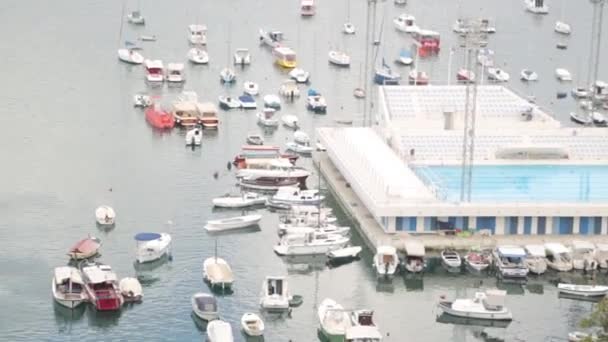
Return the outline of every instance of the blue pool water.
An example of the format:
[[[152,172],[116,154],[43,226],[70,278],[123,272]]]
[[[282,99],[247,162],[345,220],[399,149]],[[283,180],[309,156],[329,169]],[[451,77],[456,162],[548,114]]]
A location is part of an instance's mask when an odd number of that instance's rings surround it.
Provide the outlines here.
[[[536,201],[551,202],[575,202],[608,201],[608,166],[578,166],[534,165],[529,166],[515,165],[506,165],[504,166],[474,166],[473,171],[471,201],[522,202],[532,202]],[[439,194],[449,201],[459,201],[460,197],[462,170],[460,166],[429,166],[417,168],[417,173],[426,182],[431,182],[438,184]]]

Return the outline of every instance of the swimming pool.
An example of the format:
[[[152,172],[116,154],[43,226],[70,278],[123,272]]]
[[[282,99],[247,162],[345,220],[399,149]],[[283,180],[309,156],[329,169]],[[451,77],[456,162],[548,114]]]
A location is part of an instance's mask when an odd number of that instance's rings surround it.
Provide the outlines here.
[[[588,166],[544,165],[513,165],[487,166],[473,166],[471,201],[482,202],[494,201],[499,202],[532,202],[536,201],[551,202],[575,202],[608,201],[608,166]],[[436,184],[440,196],[449,201],[459,201],[461,186],[461,166],[426,166],[416,168],[416,172],[425,183],[432,183]]]

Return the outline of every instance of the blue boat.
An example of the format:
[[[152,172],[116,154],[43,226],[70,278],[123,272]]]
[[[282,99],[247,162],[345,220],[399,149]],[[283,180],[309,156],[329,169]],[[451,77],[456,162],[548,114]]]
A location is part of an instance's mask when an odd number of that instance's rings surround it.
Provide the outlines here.
[[[393,72],[391,68],[386,64],[383,58],[381,67],[377,68],[376,69],[374,78],[374,82],[379,85],[398,85],[400,81],[401,77],[398,73]]]
[[[238,100],[240,101],[242,109],[256,109],[257,105],[256,101],[254,97],[248,94],[244,94],[240,96],[239,95]]]
[[[405,49],[401,49],[398,57],[397,60],[400,64],[406,65],[410,65],[413,63],[413,59],[412,54],[409,50]]]

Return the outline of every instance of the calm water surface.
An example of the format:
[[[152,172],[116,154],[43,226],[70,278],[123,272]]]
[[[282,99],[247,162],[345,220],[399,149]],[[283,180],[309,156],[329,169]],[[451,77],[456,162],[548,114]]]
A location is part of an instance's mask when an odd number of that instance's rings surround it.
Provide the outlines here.
[[[305,21],[298,16],[298,1],[256,1],[140,1],[148,23],[144,29],[126,26],[119,40],[122,1],[58,1],[5,0],[0,3],[0,73],[4,78],[0,93],[0,154],[3,159],[0,181],[0,298],[0,341],[90,341],[107,340],[138,341],[203,341],[205,328],[190,316],[190,296],[196,291],[207,291],[201,276],[202,260],[213,254],[214,240],[202,228],[207,219],[229,216],[227,212],[212,212],[210,198],[235,190],[233,174],[225,169],[226,162],[237,152],[248,132],[259,132],[253,112],[222,112],[219,132],[205,136],[203,148],[193,151],[184,147],[183,132],[155,133],[146,125],[141,112],[132,108],[132,94],[146,89],[141,68],[118,63],[115,50],[122,39],[145,33],[159,36],[157,43],[144,43],[143,55],[168,61],[184,61],[187,50],[186,25],[199,21],[209,26],[210,66],[188,67],[186,89],[196,90],[203,99],[215,101],[219,94],[239,95],[243,80],[259,81],[263,93],[276,92],[287,73],[273,66],[269,51],[257,45],[258,27],[284,30],[289,45],[296,49],[301,66],[312,73],[312,85],[327,96],[330,108],[326,117],[306,113],[304,99],[285,105],[282,113],[298,113],[304,130],[312,134],[315,126],[332,125],[335,118],[361,118],[362,102],[352,98],[352,90],[358,83],[363,55],[364,1],[351,1],[351,19],[360,31],[349,38],[339,33],[347,8],[345,0],[319,1],[318,15]],[[230,262],[237,278],[234,294],[219,298],[222,316],[233,325],[238,340],[244,340],[237,331],[242,313],[257,310],[261,281],[268,274],[288,274],[292,292],[304,295],[305,303],[288,318],[266,318],[266,341],[316,341],[316,304],[328,296],[350,308],[372,308],[387,341],[545,341],[550,336],[564,337],[590,309],[592,304],[557,298],[552,274],[532,282],[527,287],[510,286],[507,301],[516,318],[506,329],[474,327],[437,323],[435,304],[440,296],[471,296],[477,287],[496,286],[492,277],[452,276],[438,270],[419,278],[396,278],[392,284],[376,284],[368,251],[361,261],[329,270],[322,259],[283,260],[272,253],[277,215],[264,211],[261,231],[219,236],[219,254]],[[551,2],[552,13],[540,18],[525,13],[519,1],[413,1],[404,9],[395,9],[391,3],[377,13],[387,21],[381,54],[391,61],[409,40],[393,30],[390,20],[404,10],[417,16],[420,25],[442,32],[443,50],[440,57],[420,62],[437,83],[446,81],[447,51],[456,42],[450,27],[458,14],[483,15],[495,19],[498,32],[489,43],[512,78],[510,85],[523,94],[535,94],[542,105],[552,109],[563,120],[575,106],[574,100],[554,100],[556,90],[571,87],[558,85],[553,76],[554,67],[565,66],[575,75],[575,82],[585,78],[591,11],[586,2],[568,5],[566,19],[574,26],[568,51],[554,49],[557,38],[551,29],[560,12],[558,2]],[[145,302],[106,316],[89,309],[66,313],[53,305],[50,288],[53,267],[66,264],[66,249],[87,234],[99,235],[104,242],[101,260],[113,266],[120,277],[138,275],[144,285]],[[134,267],[134,234],[143,231],[167,231],[174,236],[174,261],[141,269]],[[238,72],[238,85],[226,89],[219,84],[218,71],[228,63],[228,48],[249,47],[253,56],[253,66]],[[118,223],[113,231],[99,231],[94,224],[94,208],[102,203],[112,205],[118,213]],[[336,69],[327,64],[326,53],[332,45],[349,50],[354,60],[351,69]],[[515,79],[524,66],[537,70],[542,81],[526,86]],[[281,128],[265,137],[269,143],[283,145],[291,133]],[[155,90],[170,99],[181,89]],[[601,66],[602,78],[608,79],[605,65]],[[452,71],[462,60],[457,53]],[[126,4],[130,10],[138,5],[133,1]]]

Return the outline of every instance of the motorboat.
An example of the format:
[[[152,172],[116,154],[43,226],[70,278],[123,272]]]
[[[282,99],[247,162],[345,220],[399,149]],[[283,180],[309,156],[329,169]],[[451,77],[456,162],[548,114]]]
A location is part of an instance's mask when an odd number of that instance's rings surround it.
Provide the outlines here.
[[[354,24],[350,23],[352,22],[348,22],[343,24],[343,33],[348,34],[355,34],[356,30]]]
[[[596,126],[602,127],[606,127],[608,125],[608,121],[605,116],[605,115],[599,112],[593,111],[591,114],[591,118],[593,122]]]
[[[144,58],[141,54],[130,47],[124,47],[126,48],[121,48],[117,50],[118,58],[125,63],[138,65],[144,63]]]
[[[484,67],[493,67],[494,65],[494,56],[495,52],[493,50],[485,48],[483,48],[478,51],[477,60],[478,64],[479,64]]]
[[[146,72],[146,80],[153,83],[162,82],[164,81],[164,66],[162,60],[145,60],[144,65]]]
[[[401,49],[399,53],[399,55],[396,61],[401,64],[404,65],[408,66],[412,64],[414,60],[411,51],[406,49]]]
[[[352,327],[347,328],[345,336],[347,342],[380,342],[382,339],[382,335],[375,323],[373,317],[373,311],[364,309],[362,310],[355,310],[350,314]]]
[[[550,8],[546,5],[544,0],[524,0],[525,7],[527,11],[536,14],[548,14]]]
[[[572,256],[572,260],[573,268],[576,270],[592,271],[598,268],[598,264],[595,258],[596,249],[594,244],[586,241],[578,240],[573,240],[571,246]]]
[[[325,99],[320,93],[315,90],[311,88],[311,89],[308,90],[307,103],[307,109],[312,111],[316,113],[325,113],[327,109],[327,104]]]
[[[575,87],[577,88],[573,88],[571,92],[573,97],[577,99],[584,99],[589,97],[590,96],[589,89],[585,87]]]
[[[279,46],[273,49],[273,55],[275,59],[275,63],[281,67],[286,68],[295,68],[297,65],[297,59],[296,54],[293,50],[288,47],[283,46]]]
[[[151,262],[160,259],[166,255],[170,255],[172,238],[170,234],[166,233],[139,233],[134,236],[136,243],[136,260],[140,263]]]
[[[219,313],[218,304],[216,298],[212,294],[201,292],[194,294],[191,298],[192,310],[196,316],[203,320],[207,321],[211,321],[219,319]]]
[[[317,151],[321,152],[325,152],[327,151],[326,147],[322,144],[321,143],[318,139],[315,145]]]
[[[556,44],[556,48],[559,49],[563,50],[567,49],[568,46],[566,42],[565,41],[561,41],[557,43]]]
[[[445,313],[453,316],[477,319],[494,320],[501,320],[512,321],[512,313],[504,305],[506,294],[506,290],[490,289],[483,292],[476,292],[474,299],[457,299],[452,302],[446,301],[442,301],[438,303],[438,307]]]
[[[461,265],[462,265],[462,261],[459,254],[454,250],[452,249],[445,249],[441,251],[440,255],[442,264],[446,269],[451,270],[460,271]]]
[[[600,80],[596,80],[593,84],[591,88],[591,92],[594,100],[597,101],[603,102],[602,106],[605,110],[606,109],[608,108],[608,83],[605,82]]]
[[[280,311],[289,309],[289,302],[290,296],[287,278],[283,276],[267,276],[262,284],[260,304],[262,309],[270,311]]]
[[[201,123],[201,117],[198,108],[196,100],[189,100],[197,98],[196,93],[187,91],[182,92],[182,98],[178,100],[173,102],[171,112],[174,118],[176,125],[184,127],[189,128],[195,127]]]
[[[141,108],[145,108],[151,105],[152,103],[150,96],[143,94],[135,94],[133,98],[134,106],[137,107]]]
[[[278,110],[281,108],[281,100],[279,96],[274,94],[268,94],[263,97],[264,107],[273,109]]]
[[[459,34],[464,35],[464,34],[469,32],[469,30],[467,27],[465,20],[459,18],[458,17],[452,26],[452,31]]]
[[[566,23],[561,21],[557,21],[555,24],[554,29],[555,32],[566,35],[570,35],[571,33],[571,27],[570,25]]]
[[[141,13],[139,12],[141,11],[133,11],[127,15],[128,22],[132,24],[139,25],[145,25],[145,19]]]
[[[231,83],[236,81],[236,74],[233,69],[226,67],[228,68],[223,68],[220,72],[220,78],[221,82],[226,83]]]
[[[560,283],[558,285],[558,292],[562,294],[584,297],[605,297],[608,293],[608,286],[592,285],[581,285]]]
[[[396,248],[392,246],[378,246],[376,253],[373,259],[373,266],[375,269],[378,277],[393,277],[399,265],[399,259]]]
[[[230,96],[220,95],[218,98],[220,108],[224,109],[225,110],[236,109],[241,107],[241,102],[237,99],[234,98]]]
[[[585,113],[570,112],[570,117],[571,121],[572,121],[579,124],[588,126],[593,124],[593,121],[590,116]]]
[[[279,236],[291,235],[304,234],[312,232],[316,233],[325,234],[331,234],[335,235],[348,236],[350,231],[350,227],[341,227],[331,224],[315,224],[311,222],[305,224],[299,224],[295,223],[293,224],[283,223],[279,224],[278,233]]]
[[[248,336],[262,336],[264,331],[264,323],[258,315],[254,313],[245,313],[241,318],[241,327],[244,333]]]
[[[198,45],[206,45],[207,41],[207,38],[206,34],[207,28],[205,25],[197,24],[192,24],[188,26],[188,39],[191,44]]]
[[[457,75],[457,81],[461,82],[466,83],[474,82],[476,76],[474,72],[470,70],[466,69],[463,68],[458,71],[456,77]]]
[[[490,20],[488,19],[481,19],[480,27],[480,31],[483,33],[487,33],[490,34],[496,33],[496,30],[495,26],[491,25]]]
[[[194,64],[205,64],[209,63],[209,56],[207,52],[207,51],[197,47],[192,47],[194,48],[189,49],[187,55],[188,60]]]
[[[294,141],[300,144],[305,144],[310,143],[310,138],[308,134],[303,131],[299,130],[297,131],[295,131],[293,137],[294,137]]]
[[[81,272],[77,268],[69,266],[62,266],[54,268],[54,275],[52,281],[52,293],[54,298],[57,303],[65,307],[73,309],[85,302],[88,298],[84,288],[84,283]]]
[[[260,125],[267,127],[277,127],[279,124],[279,120],[273,117],[276,111],[277,110],[270,108],[264,108],[262,112],[260,112],[256,113],[256,116]]]
[[[299,97],[300,95],[300,91],[295,80],[289,79],[284,81],[283,82],[279,89],[279,94],[284,97],[293,99],[295,97]]]
[[[365,98],[365,96],[366,94],[364,89],[359,87],[358,87],[353,90],[353,96],[356,98],[360,99]]]
[[[301,0],[300,7],[300,12],[301,16],[313,16],[315,13],[315,9],[316,9],[315,5],[314,0]]]
[[[288,115],[283,115],[281,118],[282,124],[289,128],[296,129],[299,127],[299,121],[297,116],[296,115],[286,114]]]
[[[232,333],[232,329],[230,323],[218,319],[212,321],[207,324],[206,330],[207,338],[209,342],[234,342],[234,338]]]
[[[544,246],[545,247],[547,263],[548,267],[556,271],[563,272],[571,271],[573,267],[572,262],[572,257],[569,249],[566,248],[563,244],[559,243],[545,243]]]
[[[510,75],[502,69],[494,67],[489,67],[487,70],[487,74],[488,80],[494,81],[497,82],[505,82],[509,81],[510,77]]]
[[[123,297],[125,302],[141,302],[143,299],[143,290],[141,284],[137,278],[127,277],[120,280],[119,284],[119,288],[120,292]]]
[[[242,188],[256,190],[261,191],[276,192],[279,188],[285,187],[300,186],[301,184],[299,180],[295,178],[289,177],[256,176],[248,176],[240,179],[238,184]],[[284,204],[284,201],[279,203]]]
[[[233,217],[224,219],[208,220],[204,228],[208,231],[223,231],[227,230],[244,228],[252,226],[258,224],[262,217],[261,215],[247,215],[245,216]]]
[[[223,259],[216,256],[205,259],[203,266],[203,276],[204,280],[208,282],[212,288],[218,287],[222,289],[228,289],[232,287],[234,280],[234,278],[232,270],[228,263]]]
[[[243,109],[257,109],[257,103],[255,99],[252,95],[246,94],[244,94],[240,96],[238,98],[240,105]]]
[[[363,248],[359,246],[349,246],[351,247],[346,247],[330,251],[327,254],[329,260],[334,262],[338,261],[355,259],[358,258]]]
[[[186,135],[185,140],[186,146],[200,146],[202,143],[202,139],[203,133],[201,128],[197,127],[195,127],[187,132]]]
[[[174,83],[181,83],[185,82],[184,70],[184,66],[183,63],[169,63],[167,66],[167,82]]]
[[[538,79],[538,74],[535,72],[529,69],[522,69],[520,73],[520,79],[524,81],[537,81]]]
[[[293,256],[294,255],[311,255],[320,254],[325,255],[329,252],[336,249],[340,249],[346,246],[349,242],[349,238],[340,235],[311,232],[303,234],[296,234],[286,235],[282,237],[278,244],[273,247],[276,254],[281,255]]]
[[[346,67],[350,66],[350,63],[351,59],[349,55],[342,51],[334,50],[330,50],[328,54],[328,58],[329,62],[330,63],[337,66]]]
[[[427,73],[423,71],[421,71],[414,69],[409,72],[408,75],[409,84],[416,85],[427,85],[429,82],[429,77]]]
[[[281,31],[270,31],[268,32],[262,29],[259,29],[259,38],[260,42],[273,48],[279,47],[284,39],[283,34]]]
[[[512,279],[516,280],[523,279],[523,280],[527,279],[528,269],[525,264],[526,254],[525,250],[523,248],[516,246],[506,246],[504,245],[496,247],[493,251],[493,255],[494,265],[497,270],[497,276],[503,279]]]
[[[262,196],[257,193],[251,192],[246,192],[239,196],[227,196],[215,198],[212,201],[213,205],[217,207],[228,208],[243,208],[256,205],[261,205],[265,204],[267,198],[266,196]]]
[[[408,272],[414,273],[418,273],[423,272],[426,266],[425,257],[425,247],[421,242],[413,240],[405,242],[405,267]]]
[[[246,140],[248,144],[253,145],[263,145],[264,141],[263,137],[259,134],[248,134]]]
[[[203,103],[197,103],[197,108],[201,119],[201,123],[204,129],[217,129],[219,124],[219,120],[217,114],[217,109],[214,104],[209,102]]]
[[[305,190],[301,190],[296,187],[283,187],[278,190],[276,194],[272,197],[272,201],[293,204],[316,205],[323,201],[325,197],[319,193],[318,189]]]
[[[604,269],[608,268],[608,244],[607,244],[600,243],[596,244],[596,253],[595,257],[599,268]]]
[[[320,325],[320,333],[324,338],[325,341],[345,341],[346,332],[352,325],[350,317],[347,311],[339,304],[332,299],[326,298],[321,303],[318,308],[318,317]]]
[[[104,226],[110,226],[115,224],[116,213],[112,207],[105,205],[101,205],[103,206],[100,206],[96,209],[95,214],[97,224]]]
[[[477,272],[482,272],[488,269],[491,264],[491,255],[482,251],[469,251],[464,257],[464,263],[467,268],[472,271]]]
[[[95,307],[98,311],[114,311],[120,309],[124,301],[118,286],[118,278],[109,265],[94,263],[90,263],[82,265],[81,269],[86,290],[89,300]]]
[[[337,220],[331,208],[321,208],[316,205],[294,205],[290,208],[288,213],[280,217],[282,222],[287,223],[293,219],[305,218],[311,221],[317,222],[319,221],[326,223],[335,223]]]
[[[255,96],[259,94],[259,86],[257,83],[250,81],[245,81],[243,85],[244,90],[243,90],[245,94],[252,95],[250,96]]]
[[[69,250],[68,255],[71,259],[76,260],[81,260],[90,258],[97,255],[98,251],[101,246],[101,240],[95,237],[88,237],[83,239],[78,242]]]
[[[235,52],[233,56],[233,61],[235,65],[239,65],[243,66],[248,65],[251,63],[251,55],[248,49],[244,48],[240,48],[235,50]]]
[[[417,32],[421,29],[416,25],[416,19],[414,16],[407,14],[402,14],[392,20],[394,25],[397,30],[402,32],[409,33]]]
[[[567,81],[572,81],[572,77],[570,73],[567,69],[561,68],[556,68],[555,71],[556,78],[560,81],[564,82]]]
[[[298,83],[307,83],[309,80],[309,76],[310,76],[309,72],[299,68],[295,68],[289,72],[289,76],[293,79]]]
[[[173,115],[165,111],[161,108],[160,104],[156,103],[149,107],[145,111],[145,116],[146,120],[149,124],[155,128],[160,129],[168,129],[173,128],[175,124],[175,120]]]
[[[407,4],[407,0],[395,0],[393,1],[395,5],[403,6]]]
[[[541,245],[529,244],[524,246],[526,253],[526,258],[525,262],[529,272],[538,275],[545,273],[547,266],[545,246]]]
[[[400,75],[392,70],[387,64],[385,64],[383,59],[382,67],[376,68],[374,76],[374,82],[379,85],[398,85],[401,79]]]
[[[291,141],[286,143],[286,148],[288,151],[292,151],[296,153],[303,154],[311,154],[314,150],[314,149],[309,143],[303,144],[298,143],[294,141]]]

